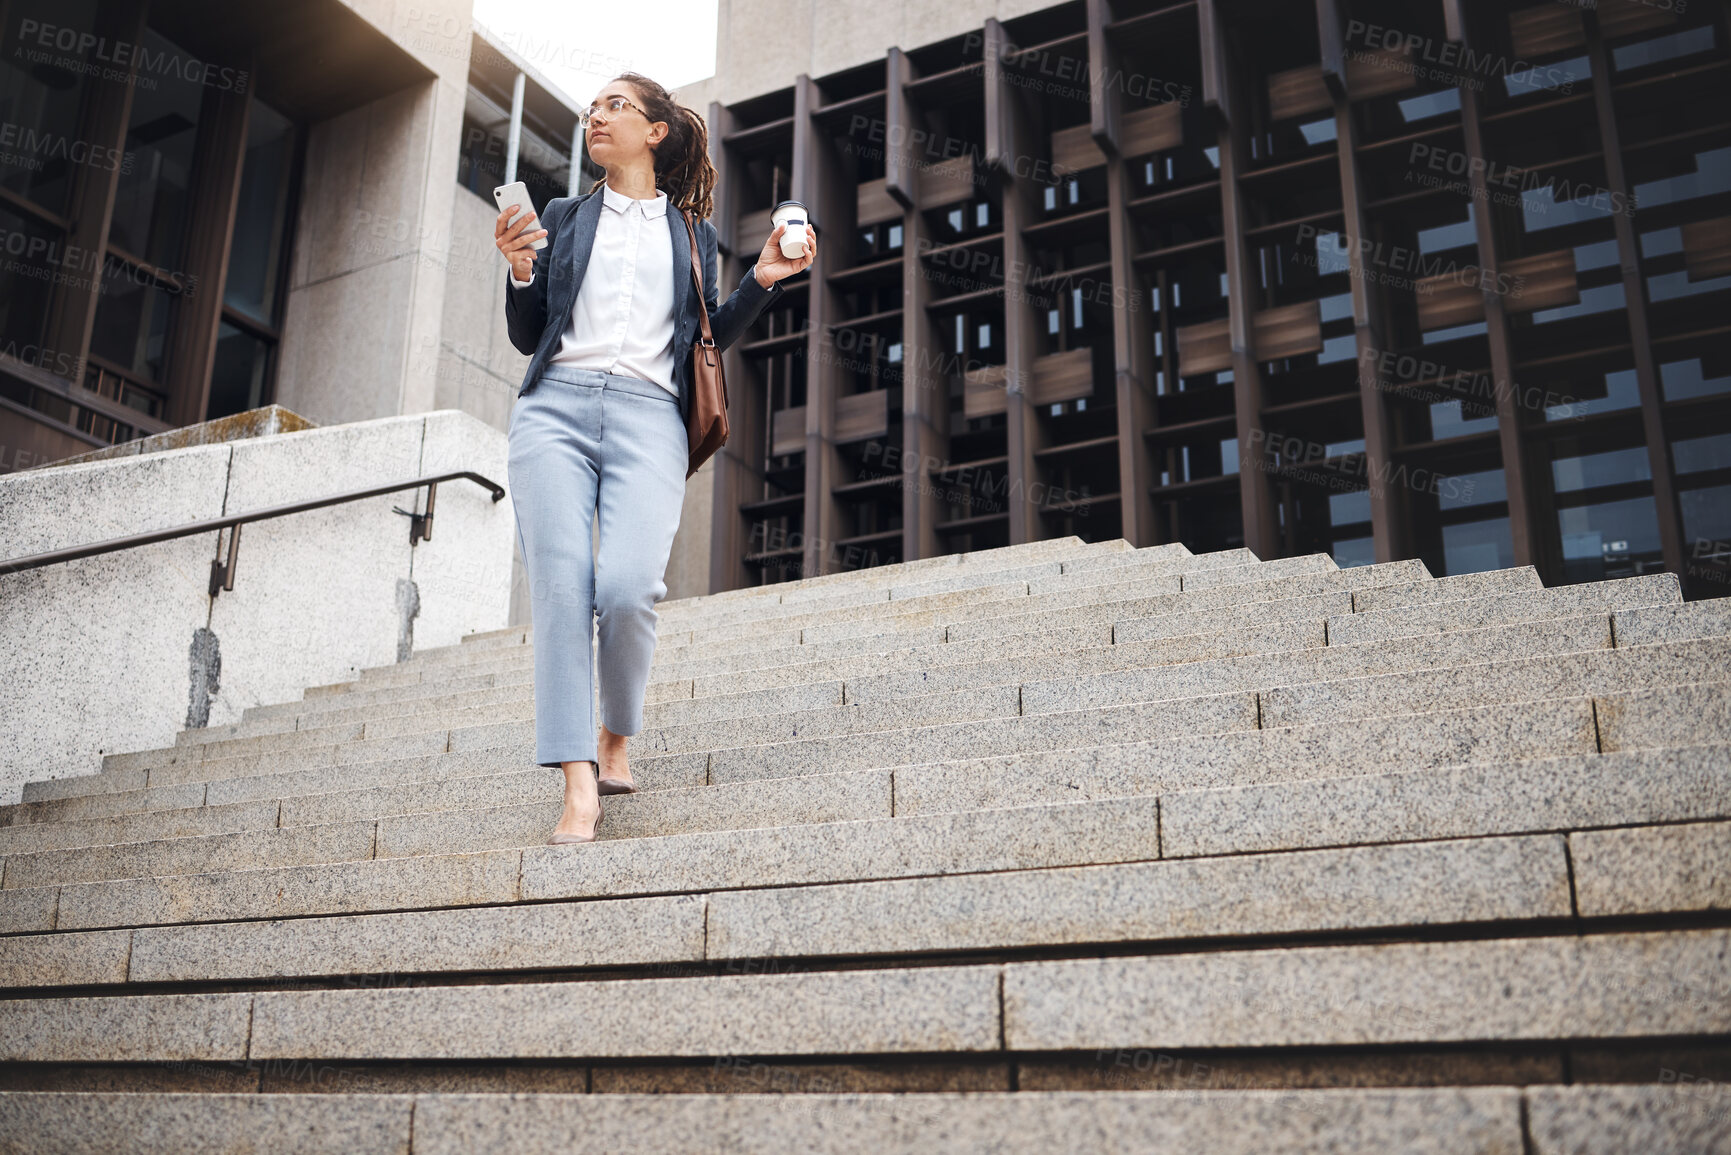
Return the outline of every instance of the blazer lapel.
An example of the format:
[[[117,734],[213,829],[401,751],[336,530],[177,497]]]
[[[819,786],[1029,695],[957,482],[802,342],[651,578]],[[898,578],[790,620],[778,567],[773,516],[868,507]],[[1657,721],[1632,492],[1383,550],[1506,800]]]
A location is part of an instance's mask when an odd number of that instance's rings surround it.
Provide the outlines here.
[[[561,231],[558,241],[563,252],[554,254],[553,267],[570,270],[570,275],[562,284],[556,285],[549,316],[569,318],[592,251],[603,199],[599,189],[584,199],[571,214],[574,227]]]
[[[673,262],[673,313],[677,331],[683,328],[686,315],[687,299],[692,290],[691,253],[691,237],[682,214],[669,197],[669,204],[665,214],[669,222]]]

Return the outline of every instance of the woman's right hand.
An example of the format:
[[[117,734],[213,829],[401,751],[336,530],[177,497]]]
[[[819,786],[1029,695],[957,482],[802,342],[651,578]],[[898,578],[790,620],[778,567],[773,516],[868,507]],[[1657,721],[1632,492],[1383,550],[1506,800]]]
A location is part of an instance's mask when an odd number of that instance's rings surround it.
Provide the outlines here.
[[[522,206],[509,204],[496,218],[495,245],[509,262],[516,280],[526,282],[531,280],[537,251],[531,246],[534,241],[547,235],[546,229],[528,229],[538,218],[532,209],[513,225],[508,224]]]

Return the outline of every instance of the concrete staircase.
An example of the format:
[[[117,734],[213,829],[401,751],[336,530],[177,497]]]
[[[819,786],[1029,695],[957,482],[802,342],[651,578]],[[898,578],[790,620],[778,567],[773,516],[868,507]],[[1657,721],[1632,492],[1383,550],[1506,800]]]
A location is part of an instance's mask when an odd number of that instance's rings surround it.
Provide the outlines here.
[[[1670,574],[1545,590],[1530,569],[1435,579],[1416,561],[1340,570],[1324,556],[1278,560],[1066,539],[664,604],[649,716],[631,751],[643,794],[609,800],[597,844],[549,848],[559,775],[532,765],[532,657],[522,629],[475,636],[150,751],[108,757],[99,775],[33,783],[0,821],[0,1151],[83,1151],[1194,1152],[1731,1153],[1731,602],[1683,604]]]

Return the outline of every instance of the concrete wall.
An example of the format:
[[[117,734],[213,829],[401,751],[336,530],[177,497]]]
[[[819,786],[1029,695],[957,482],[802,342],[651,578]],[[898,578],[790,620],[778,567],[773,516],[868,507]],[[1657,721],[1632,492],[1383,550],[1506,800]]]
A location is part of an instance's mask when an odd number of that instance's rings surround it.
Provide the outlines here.
[[[435,382],[451,239],[450,229],[467,75],[472,6],[469,0],[379,0],[349,5],[437,74],[434,79],[311,126],[295,238],[275,401],[322,425],[426,411],[437,405]]]
[[[242,531],[234,589],[209,598],[206,585],[218,535],[211,533],[0,577],[0,733],[0,803],[17,801],[23,781],[96,772],[103,754],[168,746],[182,727],[237,721],[247,706],[297,699],[305,687],[351,679],[364,667],[392,664],[413,648],[454,644],[466,633],[503,627],[509,611],[513,530],[510,496],[497,503],[471,482],[456,482],[439,489],[432,540],[410,547],[406,519],[391,508],[419,506],[416,490],[250,525]],[[506,484],[506,437],[466,414],[440,411],[0,476],[0,558],[16,557],[455,469],[471,469]]]
[[[891,4],[837,3],[832,0],[720,0],[716,77],[707,92],[726,105],[790,86],[801,72],[818,78],[881,58],[890,47],[917,48],[980,29],[988,16],[1005,21],[1053,6],[1053,0],[906,0]],[[776,34],[766,36],[763,30],[774,28]],[[696,92],[701,83],[686,86]]]

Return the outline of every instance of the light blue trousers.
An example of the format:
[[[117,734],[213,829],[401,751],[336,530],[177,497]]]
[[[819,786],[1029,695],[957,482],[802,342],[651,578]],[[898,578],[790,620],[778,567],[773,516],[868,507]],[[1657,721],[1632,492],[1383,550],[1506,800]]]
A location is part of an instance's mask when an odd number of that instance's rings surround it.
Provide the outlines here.
[[[535,387],[515,401],[508,434],[508,478],[530,590],[534,649],[536,761],[544,766],[597,759],[596,688],[598,679],[600,719],[612,733],[629,736],[641,730],[644,695],[655,645],[656,603],[665,596],[664,572],[681,513],[688,455],[686,433],[675,397],[654,383],[599,371],[554,365],[545,368]],[[598,521],[598,552],[592,552],[592,529]]]

